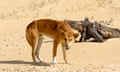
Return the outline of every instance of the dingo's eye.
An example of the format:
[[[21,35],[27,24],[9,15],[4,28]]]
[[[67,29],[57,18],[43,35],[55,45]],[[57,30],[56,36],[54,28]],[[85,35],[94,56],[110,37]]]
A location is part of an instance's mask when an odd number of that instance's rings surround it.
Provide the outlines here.
[[[64,40],[67,41],[66,37]]]
[[[72,39],[68,40],[71,41],[72,41]]]

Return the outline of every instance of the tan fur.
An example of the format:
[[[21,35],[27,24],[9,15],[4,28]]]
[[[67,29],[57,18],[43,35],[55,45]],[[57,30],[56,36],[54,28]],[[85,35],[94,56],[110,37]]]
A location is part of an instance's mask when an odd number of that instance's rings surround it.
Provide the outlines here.
[[[70,48],[69,47],[69,44],[73,42],[74,42],[75,38],[77,38],[78,34],[77,34],[73,32],[71,27],[70,27],[68,23],[61,21],[54,20],[50,19],[42,19],[33,21],[27,26],[26,31],[26,38],[28,42],[32,48],[32,57],[33,61],[37,62],[36,61],[37,58],[41,63],[41,59],[39,57],[39,51],[42,41],[43,37],[42,39],[42,36],[45,35],[52,38],[53,40],[54,38],[53,49],[53,63],[56,63],[54,58],[56,57],[58,44],[61,43],[63,51],[64,59],[66,63],[68,62],[66,58],[66,49]]]
[[[105,38],[106,39],[111,37],[112,36],[112,32],[106,31],[101,31],[103,30],[100,31],[104,39]]]

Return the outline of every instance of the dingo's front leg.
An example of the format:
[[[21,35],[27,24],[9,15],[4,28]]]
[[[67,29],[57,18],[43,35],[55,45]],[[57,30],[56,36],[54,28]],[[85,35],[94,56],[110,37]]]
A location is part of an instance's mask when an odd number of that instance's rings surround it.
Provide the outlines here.
[[[53,50],[53,59],[52,63],[55,64],[56,63],[56,59],[57,51],[58,43],[55,39],[54,41]]]
[[[64,43],[62,43],[62,48],[63,54],[63,58],[65,62],[65,63],[69,63],[68,62],[66,58],[66,51]]]

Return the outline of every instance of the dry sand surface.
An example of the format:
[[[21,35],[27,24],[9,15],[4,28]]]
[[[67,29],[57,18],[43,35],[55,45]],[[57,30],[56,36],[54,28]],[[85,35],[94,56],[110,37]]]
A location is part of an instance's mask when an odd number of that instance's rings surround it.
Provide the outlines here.
[[[25,29],[28,24],[33,20],[35,19],[46,18],[56,19],[61,20],[66,19],[81,20],[85,17],[89,17],[91,20],[95,20],[99,21],[103,20],[107,21],[112,20],[110,27],[120,28],[120,0],[0,0],[0,72],[120,72],[120,38],[110,39],[106,41],[103,43],[92,43],[88,42],[80,43],[74,43],[69,51],[67,51],[68,58],[72,64],[64,64],[64,62],[62,56],[61,46],[59,46],[57,58],[57,64],[53,65],[51,64],[52,56],[52,40],[46,37],[44,38],[44,42],[43,44],[40,52],[41,56],[45,62],[45,63],[34,64],[32,61],[31,56],[31,49],[27,42],[26,43],[25,34]]]

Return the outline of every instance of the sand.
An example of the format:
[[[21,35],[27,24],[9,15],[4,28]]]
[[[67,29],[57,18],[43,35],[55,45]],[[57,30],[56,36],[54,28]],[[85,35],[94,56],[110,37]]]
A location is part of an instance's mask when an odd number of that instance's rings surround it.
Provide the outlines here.
[[[120,72],[120,45],[119,47],[120,42],[120,38],[118,38],[110,39],[102,43],[93,43],[89,42],[77,43],[73,43],[71,49],[67,51],[68,59],[72,64],[65,64],[63,58],[61,47],[62,46],[59,46],[57,56],[57,64],[53,65],[51,64],[52,60],[52,49],[53,43],[51,39],[47,37],[44,37],[44,42],[42,45],[41,49],[40,54],[42,58],[45,63],[36,63],[38,64],[33,63],[31,56],[31,48],[28,44],[25,38],[25,29],[28,24],[33,20],[43,18],[48,18],[62,20],[67,19],[78,20],[82,20],[86,17],[90,18],[93,22],[95,20],[100,21],[105,20],[103,21],[108,21],[112,20],[111,24],[107,26],[109,26],[115,28],[120,28],[120,9],[119,4],[120,6],[120,1],[118,0],[0,0],[0,72]]]

